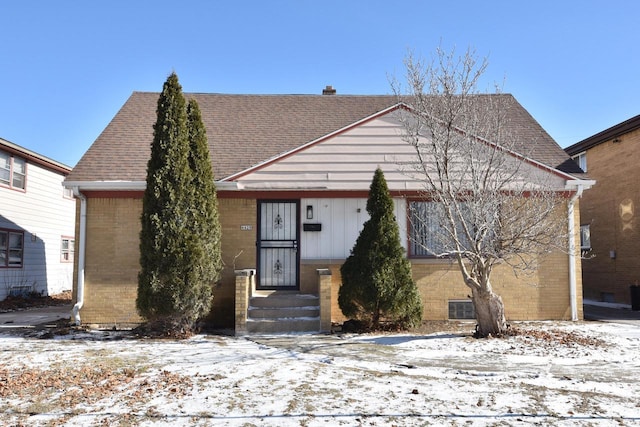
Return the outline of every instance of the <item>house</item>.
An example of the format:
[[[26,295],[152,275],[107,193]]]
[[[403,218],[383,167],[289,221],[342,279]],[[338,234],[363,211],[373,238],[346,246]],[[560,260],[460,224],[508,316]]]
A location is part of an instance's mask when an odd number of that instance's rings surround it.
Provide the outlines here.
[[[421,186],[399,170],[398,158],[416,155],[401,137],[397,113],[402,106],[395,96],[363,96],[335,95],[329,89],[324,95],[262,95],[184,94],[198,101],[206,128],[219,199],[224,269],[221,280],[215,286],[213,307],[209,322],[215,326],[235,328],[236,333],[263,331],[327,330],[333,322],[344,320],[337,303],[341,267],[367,218],[366,201],[374,169],[382,167],[395,204],[396,216],[423,300],[425,319],[442,319],[470,317],[468,291],[456,266],[450,260],[430,258],[411,250],[408,205],[421,200]],[[122,327],[140,322],[135,307],[139,266],[139,229],[147,162],[150,155],[158,93],[134,92],[64,182],[79,195],[78,235],[80,240],[75,312],[76,323]],[[506,266],[493,271],[494,288],[504,297],[508,319],[576,319],[582,317],[582,308],[579,258],[557,252],[545,258],[535,277],[516,277]],[[579,208],[575,198],[586,184],[579,177],[580,169],[511,95],[501,95],[509,105],[510,130],[534,146],[530,167],[553,176],[569,203],[565,214],[569,225],[579,222]],[[488,98],[479,94],[479,101],[488,102]]]
[[[72,288],[75,241],[75,214],[76,204],[71,190],[63,187],[62,182],[71,171],[70,167],[0,138],[0,301],[10,295],[27,294],[53,295]]]
[[[640,282],[640,265],[637,260],[640,249],[640,224],[635,214],[640,207],[640,172],[634,164],[640,154],[640,114],[600,132],[566,148],[567,153],[572,156],[585,172],[599,183],[593,189],[586,193],[581,204],[581,225],[583,232],[583,249],[586,255],[583,261],[583,284],[585,297],[594,300],[630,304],[630,286]]]

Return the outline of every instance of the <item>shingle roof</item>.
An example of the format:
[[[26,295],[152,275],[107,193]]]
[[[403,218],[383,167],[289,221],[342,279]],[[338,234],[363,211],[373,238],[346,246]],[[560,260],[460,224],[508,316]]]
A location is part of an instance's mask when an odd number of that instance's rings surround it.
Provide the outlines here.
[[[199,104],[207,133],[215,177],[219,179],[232,175],[280,154],[327,135],[398,104],[398,97],[390,95],[369,96],[355,95],[241,95],[186,93],[186,98],[194,98]],[[159,93],[134,92],[85,154],[67,178],[68,181],[144,181],[156,117],[156,110]],[[509,121],[522,140],[534,142],[534,146],[525,149],[535,160],[568,173],[580,173],[580,169],[519,103],[510,95],[498,95],[510,98]]]
[[[5,139],[0,138],[0,150],[2,150],[21,157],[27,159],[28,161],[57,172],[66,175],[70,172],[72,168],[62,163],[28,149]]]
[[[640,114],[593,135],[566,148],[565,151],[570,155],[575,155],[607,141],[616,138],[640,128]]]

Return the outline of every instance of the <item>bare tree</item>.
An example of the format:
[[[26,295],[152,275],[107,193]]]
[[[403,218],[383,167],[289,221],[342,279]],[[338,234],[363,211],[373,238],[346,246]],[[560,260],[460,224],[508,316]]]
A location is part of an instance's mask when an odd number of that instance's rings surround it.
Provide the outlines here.
[[[471,49],[459,58],[454,51],[447,53],[439,49],[434,60],[428,64],[409,55],[406,60],[407,90],[403,92],[397,83],[393,83],[394,90],[408,107],[401,116],[405,140],[415,148],[418,160],[402,165],[405,171],[424,184],[424,201],[410,203],[413,251],[419,254],[451,258],[459,267],[465,284],[470,288],[477,319],[479,336],[502,335],[507,329],[503,300],[492,289],[491,274],[497,264],[508,264],[516,271],[535,271],[540,256],[559,248],[566,251],[566,228],[564,180],[553,174],[549,168],[529,158],[530,151],[535,147],[536,141],[522,140],[513,129],[518,124],[510,123],[508,110],[515,102],[511,96],[500,93],[499,88],[490,94],[480,94],[476,87],[487,66],[486,58],[479,62]]]

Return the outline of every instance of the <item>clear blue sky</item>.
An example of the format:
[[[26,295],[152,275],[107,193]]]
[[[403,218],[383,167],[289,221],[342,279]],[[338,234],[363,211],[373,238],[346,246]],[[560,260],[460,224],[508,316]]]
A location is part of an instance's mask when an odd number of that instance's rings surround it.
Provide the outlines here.
[[[340,94],[391,94],[388,76],[403,77],[403,60],[409,50],[428,58],[439,45],[448,50],[454,45],[461,54],[471,45],[481,57],[488,56],[487,82],[504,82],[504,91],[513,94],[563,148],[640,113],[640,2],[633,0],[441,1],[396,0],[198,1],[133,0],[73,1],[0,0],[2,35],[0,39],[0,137],[73,167],[133,91],[160,91],[167,76],[175,70],[186,92],[317,94],[327,85],[333,85]]]

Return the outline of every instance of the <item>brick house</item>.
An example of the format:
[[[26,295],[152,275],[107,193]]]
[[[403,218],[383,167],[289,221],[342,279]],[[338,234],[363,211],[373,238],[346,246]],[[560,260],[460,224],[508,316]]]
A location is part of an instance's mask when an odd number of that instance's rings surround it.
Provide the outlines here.
[[[344,320],[337,304],[341,263],[346,259],[367,217],[366,202],[373,173],[378,166],[384,171],[395,205],[397,219],[424,304],[424,319],[449,319],[469,316],[469,293],[456,266],[448,260],[421,256],[411,249],[411,228],[407,221],[409,203],[427,203],[420,201],[420,184],[399,171],[398,157],[416,155],[401,138],[397,110],[401,107],[396,96],[184,94],[198,101],[206,128],[218,193],[222,233],[223,274],[214,289],[214,305],[209,321],[215,326],[235,328],[236,333],[264,331],[328,330],[332,321]],[[80,243],[76,287],[76,320],[89,324],[121,326],[140,322],[135,307],[137,287],[139,222],[158,94],[134,92],[73,170],[64,184],[81,195],[78,206],[78,231]],[[508,319],[579,319],[582,315],[580,260],[563,253],[555,253],[545,258],[535,277],[516,277],[508,268],[497,268],[493,274],[494,288],[503,296]],[[571,200],[563,214],[569,225],[580,220],[576,197],[588,183],[581,180],[580,169],[512,96],[502,95],[509,104],[510,131],[533,145],[531,164],[555,178],[559,190]],[[482,103],[489,98],[478,95]]]
[[[75,211],[76,203],[70,190],[63,188],[62,183],[71,170],[70,167],[11,142],[0,138],[0,301],[11,295],[34,293],[44,295],[51,295],[72,289],[75,231]]]
[[[640,114],[609,128],[566,148],[567,153],[574,158],[589,176],[597,181],[597,185],[586,193],[581,203],[581,226],[585,236],[590,236],[590,241],[583,239],[584,249],[588,255],[583,261],[583,284],[585,297],[599,301],[630,304],[630,285],[640,282],[640,265],[637,260],[640,249],[640,224],[635,214],[640,206],[640,172],[635,164],[640,153]]]

